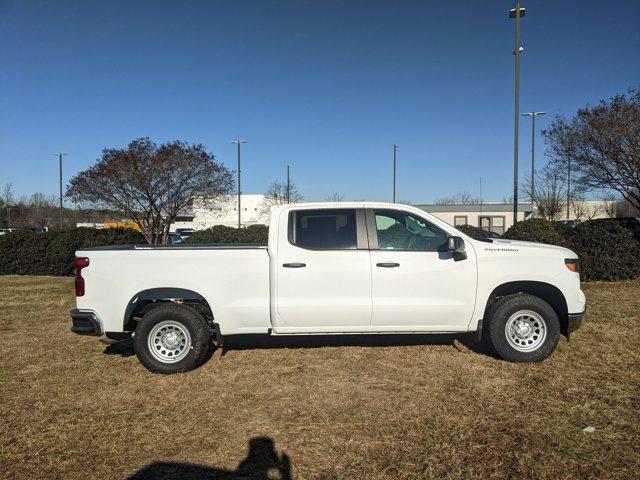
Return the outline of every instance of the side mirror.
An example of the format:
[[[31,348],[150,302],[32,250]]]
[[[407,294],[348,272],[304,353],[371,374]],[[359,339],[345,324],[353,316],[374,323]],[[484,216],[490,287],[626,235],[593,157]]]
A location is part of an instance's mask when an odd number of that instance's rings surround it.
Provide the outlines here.
[[[456,236],[451,236],[447,238],[447,250],[451,252],[455,261],[465,260],[467,257],[464,240],[460,237]]]

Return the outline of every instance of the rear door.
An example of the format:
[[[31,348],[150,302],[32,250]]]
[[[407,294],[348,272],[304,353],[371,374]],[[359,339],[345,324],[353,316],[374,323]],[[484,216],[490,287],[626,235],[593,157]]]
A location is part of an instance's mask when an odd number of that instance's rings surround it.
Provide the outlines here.
[[[451,253],[446,250],[447,233],[440,228],[419,215],[399,209],[367,209],[367,220],[370,234],[372,275],[372,299],[373,303],[372,328],[380,330],[421,331],[455,331],[466,330],[474,308],[477,278],[475,253],[470,245],[466,247],[467,259],[456,261]]]
[[[277,259],[273,266],[276,277],[275,289],[276,313],[274,320],[274,333],[362,331],[369,329],[371,321],[371,265],[366,234],[366,226],[363,208],[322,208],[318,209],[296,209],[280,216]]]

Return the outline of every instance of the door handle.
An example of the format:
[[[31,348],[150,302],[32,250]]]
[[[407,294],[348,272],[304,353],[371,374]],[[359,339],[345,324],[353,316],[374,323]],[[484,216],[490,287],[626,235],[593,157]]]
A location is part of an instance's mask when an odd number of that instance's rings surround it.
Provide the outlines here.
[[[294,262],[296,263],[285,263],[284,262],[283,267],[288,268],[301,268],[306,267],[306,264],[304,263]]]
[[[393,268],[398,267],[401,265],[399,263],[391,262],[384,262],[380,263],[377,263],[376,265],[377,267],[388,268]]]

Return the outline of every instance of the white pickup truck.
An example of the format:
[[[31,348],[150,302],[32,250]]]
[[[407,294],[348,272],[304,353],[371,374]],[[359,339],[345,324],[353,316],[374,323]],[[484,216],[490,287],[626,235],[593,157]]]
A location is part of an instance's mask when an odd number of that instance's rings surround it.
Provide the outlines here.
[[[412,206],[382,203],[352,202],[292,204],[273,208],[267,246],[125,246],[88,248],[75,253],[77,308],[71,312],[74,333],[120,339],[132,335],[135,352],[145,367],[154,372],[169,373],[191,370],[202,363],[214,339],[220,342],[225,335],[250,334],[286,335],[396,333],[447,333],[474,332],[502,359],[517,362],[543,361],[554,351],[561,333],[567,336],[580,325],[587,304],[580,286],[577,255],[568,249],[549,245],[497,239],[474,240],[445,222]]]

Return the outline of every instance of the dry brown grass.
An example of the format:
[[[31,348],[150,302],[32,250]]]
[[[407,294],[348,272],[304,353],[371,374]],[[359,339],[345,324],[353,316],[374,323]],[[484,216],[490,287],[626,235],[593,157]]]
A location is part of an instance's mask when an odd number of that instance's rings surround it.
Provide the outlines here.
[[[585,284],[590,308],[585,323],[568,344],[563,340],[550,360],[534,365],[511,364],[452,345],[446,336],[418,345],[386,338],[362,347],[357,339],[339,340],[347,346],[326,346],[327,341],[314,341],[317,348],[295,348],[300,341],[253,348],[251,342],[214,355],[202,368],[187,374],[164,376],[149,374],[126,349],[108,348],[94,338],[81,338],[70,333],[67,312],[73,305],[72,278],[4,277],[0,279],[0,321],[2,353],[0,411],[0,471],[4,478],[61,479],[126,478],[154,462],[185,462],[213,469],[155,469],[155,478],[175,478],[181,470],[186,478],[226,478],[247,455],[247,441],[258,436],[271,437],[278,452],[289,455],[293,479],[487,478],[637,478],[640,474],[640,348],[640,282]],[[585,426],[594,426],[595,433],[583,433]]]

